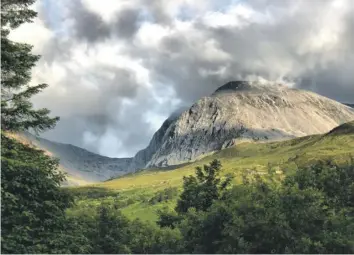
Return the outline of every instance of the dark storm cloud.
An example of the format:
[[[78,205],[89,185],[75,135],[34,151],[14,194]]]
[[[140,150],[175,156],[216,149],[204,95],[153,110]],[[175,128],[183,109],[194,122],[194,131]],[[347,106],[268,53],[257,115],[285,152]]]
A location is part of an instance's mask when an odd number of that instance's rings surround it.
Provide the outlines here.
[[[139,8],[126,8],[119,11],[118,10],[111,22],[104,21],[102,17],[85,7],[82,3],[82,1],[73,1],[70,8],[71,12],[70,16],[74,22],[74,32],[77,39],[82,40],[86,40],[90,43],[94,43],[98,41],[103,41],[111,36],[115,36],[120,39],[124,39],[131,38],[136,32],[138,28],[139,15],[141,11]]]
[[[143,95],[149,96],[149,92],[138,86],[135,75],[127,70],[123,69],[104,66],[94,66],[90,72],[85,73],[86,78],[90,79],[94,83],[100,85],[96,88],[85,88],[80,83],[81,77],[74,73],[68,74],[65,80],[61,81],[61,88],[66,87],[66,91],[64,95],[59,96],[54,92],[56,88],[52,87],[53,91],[37,99],[45,103],[50,102],[53,113],[62,117],[60,122],[54,131],[48,132],[44,137],[57,141],[67,142],[78,146],[85,147],[95,152],[101,152],[98,144],[94,145],[86,144],[82,137],[83,132],[88,131],[99,138],[105,135],[107,129],[111,128],[114,134],[124,140],[131,140],[130,146],[134,151],[142,146],[146,143],[147,137],[146,132],[151,132],[148,128],[141,130],[136,127],[147,127],[147,123],[141,118],[141,111],[143,110],[138,107],[135,109],[124,107],[122,100],[132,100]],[[72,133],[76,135],[66,136],[64,140],[60,137],[67,133]],[[77,135],[76,130],[81,130],[81,135]],[[132,136],[136,139],[131,139]]]
[[[338,39],[337,45],[326,47],[319,46],[317,50],[312,44],[320,43],[322,39],[319,35],[327,25],[331,27],[331,17],[322,13],[325,11],[330,12],[330,1],[318,2],[312,1],[302,2],[296,15],[286,15],[287,1],[254,1],[254,5],[260,7],[268,6],[268,10],[276,14],[280,13],[278,22],[251,22],[244,28],[230,26],[222,27],[209,27],[199,20],[194,24],[204,36],[205,40],[212,38],[218,43],[220,49],[230,55],[231,59],[221,60],[204,60],[198,54],[201,45],[191,45],[191,39],[183,34],[179,34],[164,38],[161,44],[162,48],[153,57],[154,66],[153,70],[162,80],[173,85],[178,95],[185,100],[194,100],[218,87],[225,81],[253,75],[272,80],[279,78],[298,81],[297,87],[310,89],[331,98],[338,100],[353,101],[354,85],[353,65],[354,61],[352,45],[353,39],[353,10],[348,11],[343,18],[344,24],[344,31],[334,34]],[[211,73],[204,76],[199,73],[201,69],[207,70]],[[223,75],[214,73],[221,68],[225,68]],[[166,52],[172,53],[180,53],[175,57],[171,58]],[[306,82],[309,78],[312,82],[312,86]],[[306,41],[313,37],[311,42]],[[321,17],[323,21],[316,18]]]
[[[70,8],[71,12],[71,16],[74,20],[74,32],[76,37],[80,39],[84,39],[91,43],[104,39],[110,36],[110,28],[108,24],[106,24],[100,16],[87,9],[82,3],[82,1],[72,1]]]
[[[354,60],[349,61],[339,66],[330,66],[326,68],[319,68],[302,76],[302,77],[298,84],[298,87],[305,89],[311,90],[320,94],[327,97],[333,98],[341,102],[346,103],[354,103],[354,84],[353,80]]]
[[[181,20],[173,14],[180,13],[169,5],[177,2],[157,0],[151,1],[140,0],[118,9],[110,20],[88,7],[83,1],[67,1],[66,5],[69,9],[67,19],[71,21],[66,37],[54,36],[43,46],[41,65],[62,66],[66,73],[37,100],[36,105],[50,108],[54,114],[62,116],[62,120],[54,131],[45,134],[48,138],[71,143],[108,155],[132,155],[147,145],[156,128],[155,124],[181,106],[186,107],[199,98],[210,94],[218,87],[230,80],[258,77],[270,80],[286,80],[295,82],[298,87],[311,90],[339,101],[354,102],[354,55],[352,47],[354,43],[354,9],[351,1],[343,1],[344,6],[338,1],[306,1],[256,0],[225,5],[225,11],[213,10],[209,13],[202,12],[187,15],[193,20]],[[43,19],[48,19],[48,15],[39,15]],[[103,50],[110,52],[102,57]],[[128,61],[118,64],[121,58]],[[46,27],[51,27],[48,21]]]
[[[135,34],[138,29],[138,25],[140,9],[125,9],[119,12],[118,12],[115,18],[115,20],[112,26],[112,29],[118,38],[130,38]]]

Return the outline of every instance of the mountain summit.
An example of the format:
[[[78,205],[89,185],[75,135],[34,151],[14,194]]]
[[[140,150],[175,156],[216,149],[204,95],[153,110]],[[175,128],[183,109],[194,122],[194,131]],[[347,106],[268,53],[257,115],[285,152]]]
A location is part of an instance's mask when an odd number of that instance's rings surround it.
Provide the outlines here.
[[[60,169],[69,174],[68,184],[73,185],[88,182],[101,181],[147,167],[163,167],[191,161],[215,151],[235,145],[242,142],[283,140],[303,136],[328,132],[339,125],[354,120],[354,109],[330,99],[308,91],[295,89],[276,83],[266,83],[242,81],[232,81],[217,89],[212,95],[200,99],[184,112],[178,111],[172,114],[162,125],[152,138],[147,148],[140,151],[132,158],[109,158],[95,154],[71,145],[57,143],[23,134],[22,138],[44,150],[52,156],[60,158]]]
[[[271,86],[270,87],[268,83],[255,82],[243,81],[231,81],[218,88],[213,95],[219,94],[220,93],[241,92],[243,93],[253,91],[251,92],[262,91],[268,91],[276,89],[278,89],[284,86],[280,85],[276,86],[278,85],[271,84]]]
[[[327,132],[340,124],[354,120],[354,110],[347,106],[330,99],[308,91],[290,88],[280,84],[243,81],[231,81],[217,89],[211,96],[202,98],[181,114],[165,121],[160,129],[156,132],[147,148],[137,153],[133,160],[133,164],[138,168],[142,167],[165,166],[177,164],[195,159],[205,154],[232,146],[243,141],[263,141],[278,140]]]

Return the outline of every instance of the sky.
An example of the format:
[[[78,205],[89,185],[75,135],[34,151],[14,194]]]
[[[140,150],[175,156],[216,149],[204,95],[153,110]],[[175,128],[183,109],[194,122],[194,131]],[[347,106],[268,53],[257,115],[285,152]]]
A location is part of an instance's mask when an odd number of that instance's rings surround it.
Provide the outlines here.
[[[32,44],[34,53],[42,56],[32,73],[32,84],[46,83],[50,86],[32,99],[35,107],[45,107],[51,110],[51,115],[62,117],[55,129],[41,135],[54,141],[73,144],[102,155],[113,157],[133,156],[137,151],[146,147],[154,133],[171,113],[187,107],[200,98],[208,95],[229,80],[264,80],[281,82],[291,86],[309,90],[342,102],[354,103],[354,2],[349,0],[174,0],[39,0],[33,7],[39,14],[33,23],[23,25],[11,33],[11,39]]]

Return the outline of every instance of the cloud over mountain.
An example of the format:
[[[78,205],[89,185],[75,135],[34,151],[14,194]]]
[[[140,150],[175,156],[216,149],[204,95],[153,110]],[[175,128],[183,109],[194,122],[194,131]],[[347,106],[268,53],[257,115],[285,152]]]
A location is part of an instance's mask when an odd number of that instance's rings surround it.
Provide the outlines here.
[[[34,51],[43,56],[33,72],[33,82],[46,82],[51,86],[43,93],[35,98],[34,105],[51,109],[53,114],[61,116],[61,121],[55,130],[49,132],[43,136],[57,141],[71,143],[108,156],[129,156],[147,145],[148,141],[167,116],[175,110],[191,103],[202,96],[208,95],[227,81],[241,79],[261,79],[281,81],[293,86],[309,89],[328,97],[345,102],[352,102],[354,98],[354,50],[354,4],[349,0],[310,1],[303,0],[285,1],[264,0],[244,1],[224,1],[179,0],[173,1],[151,0],[112,0],[98,1],[92,0],[70,1],[41,0],[33,7],[40,13],[34,23],[22,26],[12,34],[14,40],[29,42],[35,46]]]

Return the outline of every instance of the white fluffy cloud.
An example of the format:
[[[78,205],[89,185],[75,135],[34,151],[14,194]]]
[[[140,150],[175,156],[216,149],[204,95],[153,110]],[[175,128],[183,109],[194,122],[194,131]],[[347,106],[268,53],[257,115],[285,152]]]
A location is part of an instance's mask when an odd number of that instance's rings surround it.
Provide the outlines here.
[[[37,107],[47,107],[62,118],[56,129],[43,135],[57,141],[71,143],[108,156],[130,156],[147,145],[152,135],[167,116],[180,107],[188,106],[202,96],[208,95],[224,83],[233,79],[251,79],[278,80],[294,86],[312,90],[340,101],[354,102],[354,53],[352,47],[354,43],[354,5],[351,0],[335,0],[313,1],[302,0],[286,1],[255,0],[251,1],[211,0],[181,0],[175,1],[149,0],[96,1],[92,0],[70,1],[41,0],[33,7],[40,13],[34,23],[22,26],[11,35],[14,40],[34,44],[34,52],[43,55],[33,73],[33,83],[46,82],[51,86],[33,100]]]

